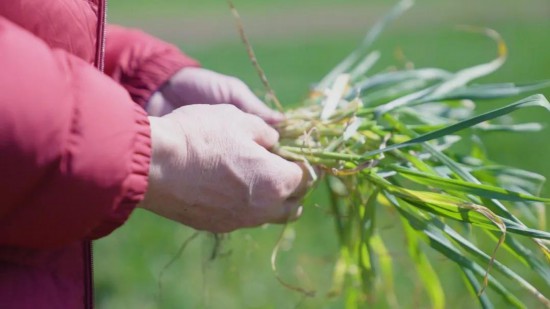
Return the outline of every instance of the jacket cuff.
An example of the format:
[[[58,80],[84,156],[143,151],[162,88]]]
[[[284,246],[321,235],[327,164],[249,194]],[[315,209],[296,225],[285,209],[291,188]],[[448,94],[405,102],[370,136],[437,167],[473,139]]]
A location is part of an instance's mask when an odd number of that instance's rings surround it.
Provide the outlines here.
[[[136,133],[133,142],[133,154],[130,165],[130,171],[122,185],[124,192],[121,192],[119,199],[114,202],[115,207],[104,219],[102,223],[99,227],[92,231],[88,238],[95,239],[103,237],[109,234],[124,223],[128,218],[138,203],[142,201],[148,188],[148,176],[150,163],[152,154],[150,125],[145,111],[139,105],[133,105]]]
[[[145,106],[154,92],[156,91],[174,75],[178,71],[185,67],[198,67],[199,63],[183,54],[175,49],[168,49],[151,57],[143,62],[130,76],[134,76],[138,78],[124,82],[126,88],[129,92],[133,100],[141,106]]]
[[[184,67],[189,66],[199,66],[198,62],[181,52],[178,47],[158,39],[139,30],[126,28],[115,25],[108,25],[107,30],[106,48],[105,73],[124,87],[130,94],[133,100],[144,107],[146,103],[155,91],[161,87],[171,76]]]

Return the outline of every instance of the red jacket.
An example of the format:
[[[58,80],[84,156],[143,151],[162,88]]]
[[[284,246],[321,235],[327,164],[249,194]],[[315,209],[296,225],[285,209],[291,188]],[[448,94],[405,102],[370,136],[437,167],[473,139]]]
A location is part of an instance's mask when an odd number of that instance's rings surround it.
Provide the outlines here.
[[[0,0],[0,197],[0,308],[92,308],[91,254],[88,241],[108,234],[125,221],[146,190],[150,153],[150,131],[147,117],[142,107],[152,93],[176,71],[185,66],[195,66],[196,62],[182,54],[177,48],[137,31],[109,25],[106,30],[106,47],[102,45],[104,33],[104,0]],[[105,60],[105,75],[92,65],[99,67]]]

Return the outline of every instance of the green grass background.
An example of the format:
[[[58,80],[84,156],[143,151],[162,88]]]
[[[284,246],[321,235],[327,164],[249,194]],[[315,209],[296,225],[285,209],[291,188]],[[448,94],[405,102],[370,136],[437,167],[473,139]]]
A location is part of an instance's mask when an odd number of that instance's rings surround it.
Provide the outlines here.
[[[281,232],[279,225],[235,232],[222,242],[218,259],[210,260],[215,242],[213,236],[204,234],[190,244],[181,257],[166,272],[162,282],[162,301],[158,299],[159,271],[176,253],[183,242],[194,231],[140,210],[135,211],[128,223],[110,236],[95,243],[96,300],[99,308],[343,308],[344,298],[328,299],[324,296],[331,288],[331,271],[338,252],[336,236],[322,190],[318,191],[306,208],[304,217],[293,225],[286,237],[286,245],[279,259],[281,276],[290,283],[317,290],[317,297],[305,299],[298,293],[288,290],[277,281],[270,267],[270,253]],[[521,1],[502,0],[462,1],[457,11],[456,1],[421,0],[409,15],[396,23],[383,36],[376,47],[385,53],[384,66],[392,63],[395,50],[399,47],[417,67],[432,66],[453,70],[490,59],[495,52],[491,42],[474,35],[456,32],[452,28],[457,24],[466,23],[491,27],[499,31],[507,41],[511,55],[505,67],[484,81],[530,81],[550,78],[550,4],[546,1],[531,0]],[[363,29],[359,27],[352,31],[328,35],[294,36],[271,38],[268,32],[254,38],[253,42],[260,60],[280,98],[289,106],[302,101],[311,83],[316,81],[352,49],[362,37]],[[178,18],[181,11],[183,16],[225,16],[229,13],[223,0],[132,0],[110,0],[109,21],[145,27],[154,32],[169,18]],[[550,129],[545,129],[542,133],[488,135],[484,137],[490,156],[496,161],[524,168],[550,176]],[[204,67],[239,77],[261,94],[262,88],[238,38],[192,46],[179,38],[175,33],[164,37],[183,47],[187,53],[200,60]],[[406,248],[395,218],[390,215],[381,223],[384,239],[388,242],[397,267],[395,282],[402,308],[429,308],[429,304],[406,256]],[[393,1],[375,0],[283,0],[271,1],[235,0],[245,20],[274,11],[284,15],[285,11],[346,7],[365,11],[389,8]],[[463,286],[459,270],[443,258],[431,255],[445,286],[453,291],[447,297],[448,308],[469,308],[477,302]],[[549,125],[550,114],[538,109],[516,113],[517,120],[539,121]],[[540,289],[550,295],[550,288],[537,280],[535,275],[525,270],[526,276],[537,283]],[[509,100],[486,103],[480,107],[480,111],[505,104]],[[385,308],[384,295],[380,296],[370,308]],[[307,13],[303,18],[304,28],[308,23]],[[227,27],[234,27],[230,18]],[[550,195],[547,185],[544,194]]]

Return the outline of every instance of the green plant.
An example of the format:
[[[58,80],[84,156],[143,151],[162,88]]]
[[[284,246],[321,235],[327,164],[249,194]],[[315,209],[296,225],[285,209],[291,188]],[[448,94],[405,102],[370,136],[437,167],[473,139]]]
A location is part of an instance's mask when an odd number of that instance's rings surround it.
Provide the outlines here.
[[[335,266],[333,296],[345,292],[348,308],[358,307],[379,293],[386,294],[388,306],[399,307],[392,285],[392,260],[376,223],[381,212],[396,212],[401,221],[410,256],[434,308],[445,308],[445,291],[430,261],[428,247],[452,261],[462,270],[465,280],[484,309],[494,306],[484,290],[489,288],[500,295],[508,305],[518,308],[527,307],[507,288],[514,284],[521,287],[544,306],[550,308],[550,301],[530,282],[496,258],[497,250],[503,246],[511,257],[535,271],[546,284],[550,285],[550,252],[547,247],[550,234],[544,230],[544,206],[550,199],[537,197],[546,178],[537,174],[494,163],[486,156],[479,136],[487,132],[533,132],[543,127],[537,123],[515,124],[501,118],[516,110],[528,107],[542,107],[550,111],[550,103],[541,95],[534,95],[504,107],[479,115],[474,115],[476,102],[489,99],[506,98],[550,86],[550,80],[526,84],[471,84],[474,80],[487,75],[501,67],[507,56],[506,44],[494,30],[468,27],[464,30],[483,34],[497,42],[498,56],[492,61],[455,72],[434,68],[413,69],[409,68],[388,70],[374,74],[369,73],[381,54],[371,47],[386,25],[411,6],[413,1],[403,0],[368,33],[361,45],[320,82],[302,107],[286,112],[287,120],[278,127],[281,134],[280,146],[275,151],[283,157],[304,163],[313,178],[318,178],[316,170],[321,170],[331,196],[332,211],[341,245],[340,257]],[[465,139],[469,141],[471,151],[464,153],[454,151],[456,143]],[[495,244],[489,252],[475,240],[483,234]],[[239,29],[254,63],[255,57],[241,25]],[[263,72],[258,69],[271,98],[277,103]],[[534,243],[535,252],[526,242]],[[528,227],[538,224],[538,229]],[[501,277],[492,276],[497,271]]]

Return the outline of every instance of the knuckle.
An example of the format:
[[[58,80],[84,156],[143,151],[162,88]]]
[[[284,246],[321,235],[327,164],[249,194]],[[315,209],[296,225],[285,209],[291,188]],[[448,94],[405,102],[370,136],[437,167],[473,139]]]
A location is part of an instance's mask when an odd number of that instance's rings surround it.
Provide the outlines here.
[[[263,177],[257,177],[260,178],[255,185],[254,183],[254,190],[252,194],[251,199],[252,204],[258,207],[270,207],[275,204],[284,199],[284,193],[285,189],[283,184],[275,179],[272,175],[265,175],[264,173]]]
[[[236,111],[237,109],[234,105],[225,103],[223,104],[217,105],[224,109],[232,111]]]
[[[273,128],[268,126],[269,130],[269,133],[273,141],[273,145],[274,144],[280,139],[280,134],[277,130]]]
[[[274,129],[265,123],[265,121],[263,121],[263,119],[258,116],[251,114],[246,114],[247,116],[250,120],[253,123],[257,126],[262,128],[265,130],[271,130],[275,131],[275,129]]]
[[[302,180],[304,176],[304,172],[302,168],[297,164],[293,162],[285,161],[288,165],[287,172],[287,181],[291,183],[295,186],[299,185],[299,184]]]
[[[269,183],[266,183],[266,190],[269,191],[269,195],[273,199],[279,201],[284,200],[289,197],[292,193],[296,191],[299,186],[301,182],[302,176],[302,172],[300,168],[295,164],[287,161],[283,161],[282,164],[275,164],[272,168],[270,174],[272,175],[269,179]]]
[[[246,103],[250,100],[251,94],[252,93],[247,84],[241,80],[235,77],[228,77],[227,81],[226,82],[229,87],[230,91],[231,94],[234,100],[240,102],[238,103],[246,105]]]
[[[259,116],[247,113],[243,113],[245,118],[250,124],[259,129],[267,131],[273,131],[277,131],[271,127],[262,119]]]
[[[221,112],[225,113],[228,118],[237,116],[239,113],[239,112],[238,108],[231,104],[228,104],[224,103],[224,104],[215,105],[216,107],[220,109]]]

